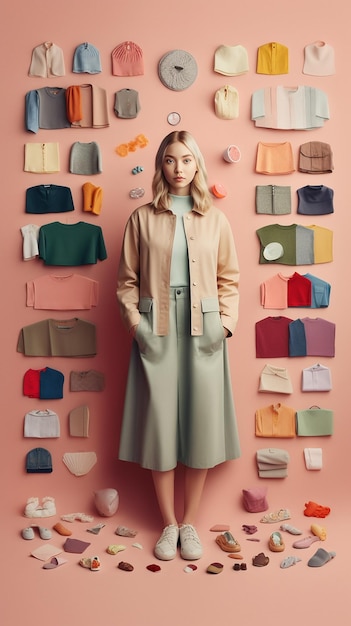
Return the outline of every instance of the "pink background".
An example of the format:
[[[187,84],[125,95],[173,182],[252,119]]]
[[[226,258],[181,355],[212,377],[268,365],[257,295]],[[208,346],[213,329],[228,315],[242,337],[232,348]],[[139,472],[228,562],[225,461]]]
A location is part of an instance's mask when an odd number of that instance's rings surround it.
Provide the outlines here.
[[[211,5],[196,0],[162,4],[158,1],[119,3],[109,0],[44,3],[33,0],[29,4],[5,3],[2,19],[2,171],[3,217],[2,258],[4,294],[1,311],[2,329],[2,467],[3,619],[5,624],[106,624],[127,623],[133,626],[174,626],[178,624],[240,624],[332,620],[342,626],[349,623],[345,613],[349,586],[348,523],[349,452],[350,424],[348,409],[350,324],[349,319],[350,299],[347,281],[349,261],[348,106],[348,36],[350,9],[345,1],[271,2],[234,3],[227,0]],[[239,326],[229,346],[243,457],[210,473],[197,526],[206,552],[193,575],[184,574],[181,558],[162,564],[161,572],[153,575],[144,568],[155,560],[151,551],[162,526],[148,473],[116,459],[130,343],[120,321],[115,298],[116,272],[124,224],[139,201],[128,198],[131,187],[143,186],[148,201],[155,153],[161,139],[171,130],[165,117],[173,109],[182,115],[180,127],[194,133],[204,154],[209,174],[209,184],[220,183],[228,190],[227,198],[215,201],[229,218],[235,235],[241,270],[241,301]],[[327,394],[301,394],[300,389],[301,370],[319,360],[313,357],[276,360],[290,371],[295,393],[283,399],[257,393],[259,375],[265,361],[255,358],[254,323],[268,314],[259,304],[259,284],[277,271],[290,275],[292,267],[259,266],[256,229],[273,221],[270,217],[256,215],[254,205],[255,185],[273,183],[292,186],[293,214],[280,218],[279,223],[313,224],[310,218],[296,215],[296,189],[304,185],[322,183],[335,189],[335,214],[316,218],[317,223],[334,231],[334,261],[329,264],[296,269],[313,273],[333,285],[330,307],[309,312],[311,317],[322,317],[336,324],[336,358],[320,360],[332,369],[333,389]],[[102,226],[109,259],[77,271],[100,282],[99,307],[78,316],[97,323],[98,354],[93,360],[28,358],[16,352],[17,335],[22,327],[48,317],[64,318],[73,317],[25,307],[25,282],[56,269],[44,267],[39,260],[23,262],[20,228],[27,223],[45,224],[55,220],[55,215],[29,216],[24,213],[25,189],[46,181],[71,187],[77,210],[61,217],[65,224],[83,220]],[[93,505],[93,491],[112,486],[120,493],[120,507],[97,537],[85,531],[88,526],[77,521],[70,525],[74,537],[92,542],[86,555],[99,554],[103,569],[96,575],[78,566],[79,555],[67,554],[68,564],[49,572],[29,553],[43,541],[24,542],[20,532],[29,522],[22,514],[28,497],[54,496],[58,515],[39,522],[51,528],[62,514],[79,511],[95,515],[95,522],[101,521]],[[24,131],[24,93],[46,85],[65,86],[92,82],[108,90],[110,127],[102,130],[40,130],[36,137]],[[315,86],[327,91],[332,118],[318,131],[281,131],[255,128],[250,119],[250,96],[255,89],[278,84]],[[328,439],[258,440],[254,433],[254,410],[279,400],[298,409],[317,404],[335,411],[335,434]],[[312,178],[299,172],[274,180],[254,173],[257,141],[291,141],[296,159],[299,144],[314,139],[331,143],[334,155],[334,173]],[[269,552],[267,543],[273,528],[259,524],[260,514],[245,513],[241,501],[241,489],[261,485],[268,487],[269,509],[290,508],[293,523],[308,535],[312,521],[326,526],[327,540],[299,553],[291,548],[293,537],[284,533],[286,549],[282,556]],[[103,210],[99,217],[82,213],[82,185],[88,178],[68,173],[69,148],[76,141],[98,141],[103,155],[103,173],[89,179],[104,190]],[[190,89],[177,93],[162,86],[157,73],[158,62],[165,53],[178,47],[193,54],[198,64],[198,78]],[[64,399],[38,404],[21,395],[24,371],[47,365],[63,371],[66,378]],[[23,147],[27,141],[59,141],[61,157],[61,173],[43,176],[23,172]],[[56,80],[28,77],[32,48],[49,39],[63,48],[67,75]],[[62,435],[57,441],[23,439],[24,413],[35,408],[51,408],[60,416]],[[136,42],[144,51],[145,75],[125,78],[111,76],[110,51],[125,39]],[[324,40],[335,48],[337,74],[329,77],[313,77],[302,74],[304,46],[317,40]],[[255,73],[257,46],[270,41],[278,41],[289,47],[290,69],[289,76],[263,76]],[[255,450],[269,446],[287,449],[291,457],[287,479],[261,481],[256,474]],[[213,71],[214,50],[221,44],[246,46],[250,70],[246,75],[227,78]],[[225,521],[241,545],[247,572],[233,572],[232,563],[215,543],[211,525]],[[93,368],[106,372],[105,393],[71,394],[68,388],[69,370]],[[99,48],[103,71],[93,77],[71,73],[74,49],[85,40]],[[238,88],[241,112],[237,120],[223,121],[214,116],[214,92],[227,83]],[[135,120],[119,120],[113,113],[114,92],[126,86],[138,90],[142,109]],[[61,459],[65,451],[95,450],[99,462],[88,475],[78,478],[69,473]],[[23,463],[28,450],[39,445],[50,449],[55,469],[51,475],[26,474]],[[89,405],[91,417],[90,438],[74,440],[68,436],[68,412],[82,402]],[[303,459],[304,446],[322,447],[324,464],[321,472],[307,472]],[[147,147],[123,158],[114,153],[117,145],[133,140],[141,132],[150,140]],[[307,561],[318,546],[338,553],[334,561],[319,569],[308,568]],[[137,529],[142,552],[113,534],[119,523]],[[304,504],[310,500],[332,508],[326,520],[304,517]],[[231,143],[237,144],[243,154],[239,164],[227,164],[221,154]],[[250,543],[241,528],[242,524],[258,524],[260,543]],[[252,568],[251,558],[262,550],[271,557],[267,568]],[[303,561],[285,571],[279,567],[283,556],[298,555]],[[221,576],[208,576],[206,566],[216,560],[226,565]],[[125,543],[128,550],[114,557],[105,553],[109,543]],[[131,575],[115,568],[121,558],[135,565]],[[306,310],[288,310],[283,313],[295,319],[306,315]],[[53,531],[52,544],[62,547],[64,539]],[[131,169],[142,164],[144,172],[133,177]]]

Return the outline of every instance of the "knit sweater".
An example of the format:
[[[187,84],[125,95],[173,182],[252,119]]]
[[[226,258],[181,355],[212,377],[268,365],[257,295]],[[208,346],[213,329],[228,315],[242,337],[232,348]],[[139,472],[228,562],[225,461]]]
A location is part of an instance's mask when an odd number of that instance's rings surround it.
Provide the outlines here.
[[[29,91],[25,97],[25,120],[26,130],[35,133],[40,129],[55,129],[70,128],[70,123],[67,118],[66,109],[65,89],[56,87],[45,87],[38,89]]]
[[[91,264],[96,264],[98,260],[106,260],[107,256],[102,230],[100,226],[95,225],[85,222],[79,222],[75,224],[63,224],[59,222],[52,222],[41,227],[39,233],[39,257],[43,260],[45,265],[69,266],[77,266]]]
[[[97,174],[102,172],[102,159],[99,145],[95,142],[86,143],[76,142],[71,146],[70,159],[70,172],[74,174],[85,175],[87,176]]]

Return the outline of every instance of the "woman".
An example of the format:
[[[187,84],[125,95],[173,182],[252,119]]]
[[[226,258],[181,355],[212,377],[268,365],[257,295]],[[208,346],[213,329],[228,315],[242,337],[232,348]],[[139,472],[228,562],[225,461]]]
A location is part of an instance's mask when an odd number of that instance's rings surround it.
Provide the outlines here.
[[[240,455],[236,418],[230,384],[226,337],[231,336],[237,323],[239,271],[235,247],[229,223],[223,213],[213,206],[207,183],[207,175],[203,157],[192,135],[186,131],[174,131],[164,138],[156,154],[152,202],[136,209],[127,221],[119,266],[117,294],[122,318],[133,338],[121,435],[119,458],[137,463],[151,470],[156,494],[164,525],[164,529],[155,547],[155,556],[162,560],[171,560],[176,556],[179,539],[182,559],[193,560],[201,558],[203,550],[194,525],[209,468]],[[185,466],[184,512],[180,524],[177,518],[174,503],[174,487],[175,469],[179,462]]]

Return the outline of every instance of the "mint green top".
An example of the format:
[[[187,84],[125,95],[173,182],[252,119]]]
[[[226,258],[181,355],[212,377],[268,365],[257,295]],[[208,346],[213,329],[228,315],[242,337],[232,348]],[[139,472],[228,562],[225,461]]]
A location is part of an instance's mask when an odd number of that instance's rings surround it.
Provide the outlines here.
[[[189,286],[189,280],[188,252],[183,220],[184,215],[192,210],[193,204],[192,196],[179,196],[171,194],[171,200],[172,198],[171,210],[176,216],[176,226],[172,252],[170,276],[170,287],[185,286]]]

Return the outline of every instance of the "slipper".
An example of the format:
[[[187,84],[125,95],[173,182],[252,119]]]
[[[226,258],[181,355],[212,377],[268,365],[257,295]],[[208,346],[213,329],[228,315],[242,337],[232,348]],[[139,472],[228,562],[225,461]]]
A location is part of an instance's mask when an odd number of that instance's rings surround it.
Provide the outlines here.
[[[225,532],[217,536],[215,541],[223,551],[233,553],[240,552],[241,548],[239,544],[233,536],[229,531],[225,531]]]
[[[322,548],[319,548],[316,552],[309,560],[307,564],[308,566],[313,567],[318,567],[322,566],[328,562],[336,556],[336,552],[328,552]]]
[[[23,538],[27,540],[31,540],[34,539],[34,532],[32,528],[30,527],[26,527],[28,528],[24,528],[21,532]]]
[[[274,552],[279,552],[284,551],[285,547],[280,531],[276,531],[271,534],[271,535],[269,539],[269,549]]]
[[[326,540],[327,536],[327,533],[325,528],[317,524],[312,524],[311,527],[311,532],[321,540],[323,541]]]
[[[279,510],[265,515],[261,518],[260,522],[265,523],[273,523],[286,520],[291,518],[290,511],[287,509],[281,509]]]
[[[252,558],[252,564],[255,566],[262,567],[268,565],[269,561],[269,557],[267,556],[262,552]]]
[[[37,528],[41,539],[46,540],[48,540],[52,538],[52,535],[51,530],[39,526],[35,524],[32,524],[31,527],[33,528]]]
[[[46,563],[43,565],[43,569],[54,569],[61,565],[65,564],[67,561],[66,559],[59,557],[54,557],[49,561],[51,562]]]
[[[302,533],[302,531],[288,524],[281,524],[280,527],[280,529],[294,535],[301,535]]]
[[[297,557],[292,556],[288,556],[290,557],[287,557],[281,562],[280,567],[283,568],[287,568],[292,566],[301,561],[301,559]]]
[[[319,538],[315,536],[316,537],[312,537],[311,536],[295,541],[292,545],[292,547],[302,549],[310,547],[314,542],[319,540]]]

